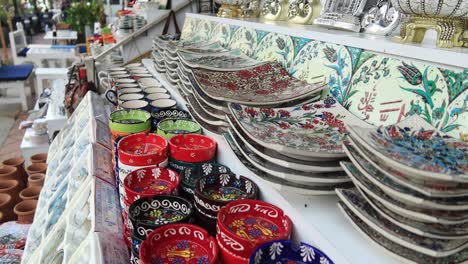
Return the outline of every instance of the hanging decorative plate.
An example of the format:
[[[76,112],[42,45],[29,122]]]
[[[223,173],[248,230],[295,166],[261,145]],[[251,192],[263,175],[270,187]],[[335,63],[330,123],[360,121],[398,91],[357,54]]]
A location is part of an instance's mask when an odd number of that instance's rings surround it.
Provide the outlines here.
[[[419,116],[413,116],[398,124],[385,127],[376,128],[363,128],[350,124],[349,128],[351,135],[356,142],[364,147],[371,152],[380,160],[386,163],[390,166],[401,172],[418,178],[439,181],[468,182],[468,144],[454,138],[449,137],[439,132],[433,128],[425,128],[424,122]],[[415,127],[423,127],[419,129]]]
[[[350,197],[338,192],[338,194],[342,202],[357,216],[376,231],[380,233],[396,243],[410,248],[423,254],[435,257],[446,257],[461,251],[468,246],[467,240],[447,240],[423,237],[407,231],[392,223],[377,213],[366,201],[362,196],[354,196]]]
[[[251,58],[243,54],[239,49],[236,49],[225,52],[214,54],[201,54],[193,53],[182,51],[178,51],[180,61],[188,67],[194,68],[198,68],[216,71],[235,71],[248,68],[251,68],[257,65],[263,64],[265,63]]]
[[[264,244],[255,250],[255,251],[250,257],[249,264],[268,264],[287,263],[316,264],[333,264],[334,262],[320,250],[308,244],[301,242],[296,246],[294,241],[289,240],[277,240]]]
[[[248,136],[252,140],[265,147],[276,151],[282,154],[310,157],[318,159],[329,159],[345,157],[342,147],[343,140],[346,130],[345,123],[354,124],[358,124],[369,127],[366,123],[351,114],[345,109],[332,97],[328,97],[327,99],[314,103],[296,107],[282,108],[257,108],[235,104],[230,104],[229,108],[233,116],[237,123]]]
[[[285,35],[276,33],[269,33],[265,36],[264,36],[258,45],[254,53],[254,57],[260,61],[275,61],[281,64],[284,68],[288,69],[289,63],[293,60],[294,56],[294,45],[292,40],[290,36]]]
[[[288,102],[292,100],[310,97],[318,93],[324,88],[324,84],[308,84],[290,76],[286,70],[277,63],[266,63],[246,70],[227,72],[218,72],[199,69],[192,69],[193,75],[197,83],[204,93],[213,99],[223,101],[253,105],[271,105]]]

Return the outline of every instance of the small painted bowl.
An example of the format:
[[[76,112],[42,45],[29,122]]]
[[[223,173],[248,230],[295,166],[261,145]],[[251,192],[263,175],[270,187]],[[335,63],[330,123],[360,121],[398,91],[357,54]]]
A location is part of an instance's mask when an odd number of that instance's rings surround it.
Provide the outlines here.
[[[220,209],[225,206],[230,202],[242,199],[257,199],[258,195],[258,187],[254,182],[247,178],[242,176],[238,177],[234,174],[221,174],[219,175],[212,175],[199,178],[195,186],[194,193],[195,203],[200,210],[206,214],[216,217]]]
[[[126,110],[147,110],[148,108],[149,103],[147,101],[143,100],[129,100],[131,101],[126,101],[121,104],[120,107],[121,109]]]
[[[221,263],[227,263],[244,264],[248,264],[249,259],[248,258],[244,258],[235,254],[232,252],[228,250],[219,242],[222,239],[218,236],[220,235],[216,235],[217,244],[219,248],[220,256]]]
[[[184,170],[180,173],[182,190],[187,193],[193,198],[194,191],[195,185],[198,179],[205,176],[217,176],[221,174],[225,174],[230,172],[229,168],[223,165],[217,163],[209,162],[203,162],[200,166],[193,168],[188,168]]]
[[[217,224],[217,218],[212,216],[205,213],[198,207],[196,203],[194,203],[195,221],[196,224],[201,227],[207,230],[211,235],[216,236],[217,232],[216,228]],[[193,199],[193,194],[192,196],[192,201]]]
[[[178,172],[179,174],[186,169],[190,168],[197,169],[207,162],[215,162],[215,160],[213,159],[208,161],[202,162],[185,162],[173,159],[170,157],[169,156],[168,164],[170,168]]]
[[[216,153],[217,145],[215,140],[207,136],[195,134],[182,134],[173,136],[169,141],[170,149],[170,154],[171,158],[177,160],[187,162],[202,162],[210,160],[214,158]]]
[[[187,200],[178,196],[168,195],[157,195],[155,196],[142,198],[137,200],[130,205],[128,215],[130,222],[130,230],[137,238],[144,239],[154,230],[159,227],[169,224],[178,223],[186,223],[190,221],[193,215],[193,205]]]
[[[150,88],[146,88],[142,91],[146,94],[159,93],[167,93],[167,90],[165,88],[155,87],[148,87]]]
[[[173,109],[176,107],[177,103],[175,100],[171,99],[159,99],[155,100],[150,103],[151,111],[152,112],[156,112],[160,110]]]
[[[273,241],[262,245],[258,248],[255,251],[250,257],[249,264],[276,264],[279,259],[284,263],[322,264],[324,263],[333,264],[334,262],[326,255],[323,252],[312,246],[302,242],[296,247],[293,242],[289,240],[279,240],[277,241]],[[280,251],[274,250],[280,248],[282,249]],[[272,256],[273,252],[275,255],[274,259]]]
[[[129,93],[127,94],[123,94],[118,97],[118,101],[119,105],[121,105],[125,102],[128,101],[137,100],[141,100],[145,98],[144,94],[140,93]]]
[[[169,99],[172,97],[169,94],[165,93],[150,93],[145,95],[145,99],[150,102],[157,100],[164,99]]]
[[[168,141],[159,135],[153,134],[138,133],[136,134],[129,135],[123,138],[118,142],[117,146],[119,161],[126,165],[137,166],[145,166],[162,163],[167,157],[168,153]]]
[[[202,130],[200,124],[195,121],[188,119],[167,118],[157,123],[157,134],[158,134],[169,140],[175,135],[186,134],[201,134]],[[167,114],[168,112],[177,111],[179,115],[181,110],[161,110],[154,113],[160,113],[162,111]],[[184,112],[188,114],[185,110]],[[160,114],[156,115],[161,116]]]
[[[140,88],[123,88],[118,90],[118,95],[121,96],[125,94],[138,93],[143,93],[142,89]]]
[[[125,194],[124,194],[126,202],[129,204],[140,198],[162,194],[173,194],[177,196],[180,179],[178,173],[173,170],[155,166],[151,166],[133,171],[127,175],[124,181]]]
[[[218,229],[219,241],[226,249],[243,258],[249,258],[256,248],[265,243],[276,240],[289,239],[291,234],[292,226],[291,220],[284,213],[281,209],[271,204],[262,201],[245,199],[231,202],[220,210],[218,214],[217,225]]]
[[[119,132],[135,133],[144,131],[151,127],[151,115],[149,112],[142,110],[119,110],[111,113],[109,122],[109,126],[112,131]]]
[[[187,263],[196,264],[200,263],[213,264],[218,264],[218,249],[216,240],[212,237],[203,229],[197,226],[189,224],[172,224],[159,228],[152,232],[144,242],[140,246],[140,264],[163,263]]]
[[[138,81],[141,87],[160,87],[162,86],[160,82],[157,80],[153,78],[140,78]]]

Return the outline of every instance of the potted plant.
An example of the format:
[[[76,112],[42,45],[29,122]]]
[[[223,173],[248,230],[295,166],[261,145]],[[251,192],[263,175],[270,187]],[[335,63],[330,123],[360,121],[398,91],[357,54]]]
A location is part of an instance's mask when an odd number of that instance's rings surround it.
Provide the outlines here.
[[[65,22],[70,25],[70,28],[78,32],[78,38],[77,43],[84,43],[86,39],[85,38],[85,27],[88,26],[92,28],[95,22],[99,21],[103,18],[101,16],[103,12],[103,6],[101,2],[92,0],[88,1],[80,1],[72,3],[70,7],[66,10],[67,14],[66,17]]]

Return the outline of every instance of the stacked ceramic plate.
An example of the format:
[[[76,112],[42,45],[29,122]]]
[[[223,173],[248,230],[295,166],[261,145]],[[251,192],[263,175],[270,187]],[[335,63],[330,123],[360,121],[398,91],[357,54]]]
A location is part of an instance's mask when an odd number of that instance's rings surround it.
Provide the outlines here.
[[[346,188],[352,186],[350,178],[346,176],[339,164],[339,162],[347,157],[342,147],[346,131],[345,123],[360,124],[368,128],[370,126],[350,113],[333,98],[329,97],[324,100],[296,107],[278,108],[253,107],[236,104],[228,104],[231,115],[228,120],[230,124],[229,132],[225,136],[231,147],[245,165],[258,175],[271,182],[275,188],[289,190],[306,195],[334,194],[334,188]]]
[[[344,146],[346,152],[352,162],[342,162],[343,167],[356,186],[358,190],[336,190],[341,200],[339,205],[354,226],[372,240],[397,256],[409,261],[420,263],[461,263],[467,261],[468,233],[468,144],[447,136],[436,130],[418,116],[413,116],[398,124],[379,128],[365,128],[353,125],[348,126],[350,143]]]

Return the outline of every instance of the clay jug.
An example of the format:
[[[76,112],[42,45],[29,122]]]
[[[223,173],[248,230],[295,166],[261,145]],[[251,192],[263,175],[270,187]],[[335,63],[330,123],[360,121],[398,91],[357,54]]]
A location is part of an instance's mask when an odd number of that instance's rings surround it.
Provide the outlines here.
[[[29,176],[30,175],[40,173],[41,173],[45,174],[47,169],[47,164],[45,163],[33,163],[33,164],[27,167],[26,170]]]
[[[12,197],[9,195],[4,193],[0,193],[0,212],[2,215],[0,222],[1,223],[14,220],[16,219],[16,216],[13,211],[14,203],[13,205]]]
[[[0,181],[0,193],[4,193],[10,195],[14,204],[20,202],[19,193],[21,191],[21,187],[18,180],[2,180],[4,181]]]
[[[45,178],[45,174],[39,173],[35,173],[37,174],[33,174],[28,177],[28,185],[29,187],[36,186],[43,186],[44,184]]]
[[[3,161],[3,165],[8,165],[13,166],[17,168],[19,177],[20,177],[24,184],[24,187],[27,183],[28,174],[27,174],[25,169],[24,164],[25,161],[23,157],[14,157],[16,158],[11,158]]]
[[[31,162],[34,163],[46,163],[47,161],[47,153],[41,153],[33,155],[30,158]]]
[[[22,190],[19,194],[19,196],[23,201],[26,200],[38,200],[42,187],[43,186],[32,186]]]
[[[29,224],[33,222],[35,212],[37,205],[38,200],[26,200],[17,204],[14,208],[14,212],[17,216],[17,223],[24,224]]]
[[[18,180],[20,183],[20,185],[23,189],[24,187],[22,179],[20,174],[19,176],[18,170],[16,167],[8,165],[2,165],[0,168],[0,181],[3,180]]]

